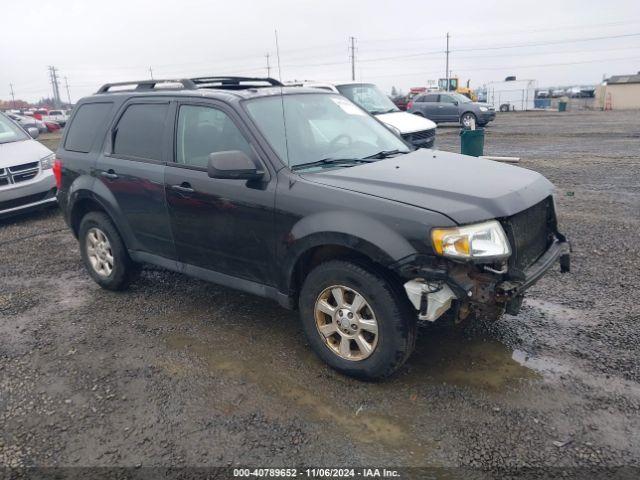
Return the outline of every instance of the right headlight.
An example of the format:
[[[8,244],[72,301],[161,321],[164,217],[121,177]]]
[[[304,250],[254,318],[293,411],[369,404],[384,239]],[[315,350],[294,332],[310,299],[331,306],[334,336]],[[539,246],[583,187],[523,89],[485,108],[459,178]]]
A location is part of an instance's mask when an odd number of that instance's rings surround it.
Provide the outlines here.
[[[460,227],[442,228],[434,228],[431,232],[431,239],[435,252],[439,255],[459,259],[500,259],[507,258],[511,253],[510,245],[503,229],[499,222],[492,220],[485,222]]]

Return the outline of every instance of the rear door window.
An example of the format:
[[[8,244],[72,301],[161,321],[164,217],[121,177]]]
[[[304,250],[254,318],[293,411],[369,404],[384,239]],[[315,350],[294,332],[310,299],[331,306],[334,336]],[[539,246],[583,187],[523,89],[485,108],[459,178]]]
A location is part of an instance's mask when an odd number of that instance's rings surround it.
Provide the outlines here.
[[[113,104],[110,102],[102,103],[90,103],[82,104],[78,109],[69,127],[64,146],[65,150],[83,153],[87,153],[91,151],[96,136],[103,130],[107,117],[111,110]]]
[[[432,103],[438,102],[438,95],[436,94],[432,94],[430,95],[425,95],[424,100],[422,101]]]
[[[113,151],[114,155],[162,161],[163,137],[169,103],[134,104],[128,106],[117,125],[114,134]]]

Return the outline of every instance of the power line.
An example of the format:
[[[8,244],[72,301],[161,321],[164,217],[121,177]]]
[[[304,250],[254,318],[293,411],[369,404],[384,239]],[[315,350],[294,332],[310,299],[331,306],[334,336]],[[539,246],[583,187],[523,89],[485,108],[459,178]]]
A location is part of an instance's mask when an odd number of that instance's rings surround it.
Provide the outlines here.
[[[602,59],[597,59],[584,61],[551,63],[541,64],[516,65],[484,67],[470,67],[473,71],[500,70],[508,70],[519,69],[536,68],[556,66],[562,66],[595,63],[606,61],[608,62],[634,60],[640,60],[640,56],[631,56],[629,57],[610,58]],[[425,75],[438,75],[439,71],[427,72],[421,71],[417,72],[398,73],[379,75],[368,75],[372,78],[378,78],[398,76]],[[460,71],[465,71],[464,67],[457,69]]]
[[[490,50],[514,48],[542,46],[582,42],[599,40],[623,38],[638,36],[640,36],[640,33],[631,33],[627,34],[583,38],[570,39],[535,43],[526,43],[510,45],[504,45],[484,47],[478,47],[462,49],[458,49],[457,51],[477,51]]]

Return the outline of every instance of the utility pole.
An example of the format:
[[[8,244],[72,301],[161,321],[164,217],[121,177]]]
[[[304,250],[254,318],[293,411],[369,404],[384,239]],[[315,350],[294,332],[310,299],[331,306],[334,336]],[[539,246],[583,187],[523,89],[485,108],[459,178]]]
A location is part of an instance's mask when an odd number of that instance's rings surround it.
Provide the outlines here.
[[[151,65],[149,68],[150,76],[151,80],[155,79],[154,78],[153,75],[153,71]]]
[[[355,37],[351,36],[350,39],[350,47],[351,69],[351,73],[352,81],[355,81]]]
[[[449,69],[449,54],[450,52],[449,47],[449,43],[450,35],[448,31],[446,34],[446,91],[449,91],[450,76]]]
[[[66,76],[64,78],[68,101],[69,106],[71,106],[72,102],[71,101],[70,92],[68,82],[68,80]]]
[[[8,84],[10,85],[11,96],[12,98],[13,108],[16,109],[16,105],[14,92],[12,83]]]
[[[267,77],[271,78],[270,56],[271,55],[267,52],[265,56],[266,57],[266,61]]]
[[[52,86],[54,99],[54,105],[56,108],[60,108],[61,102],[57,74],[57,70],[55,66],[49,66],[50,78]]]

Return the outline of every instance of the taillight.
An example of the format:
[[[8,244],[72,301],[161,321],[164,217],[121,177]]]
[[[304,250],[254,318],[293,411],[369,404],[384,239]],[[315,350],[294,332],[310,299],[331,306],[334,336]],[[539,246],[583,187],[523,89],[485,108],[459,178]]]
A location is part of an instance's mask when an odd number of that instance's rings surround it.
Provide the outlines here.
[[[60,159],[59,158],[55,158],[52,169],[56,181],[56,185],[58,189],[61,189],[62,185],[62,163]]]
[[[407,104],[407,110],[411,108],[412,108],[414,102],[413,101],[409,101]]]

